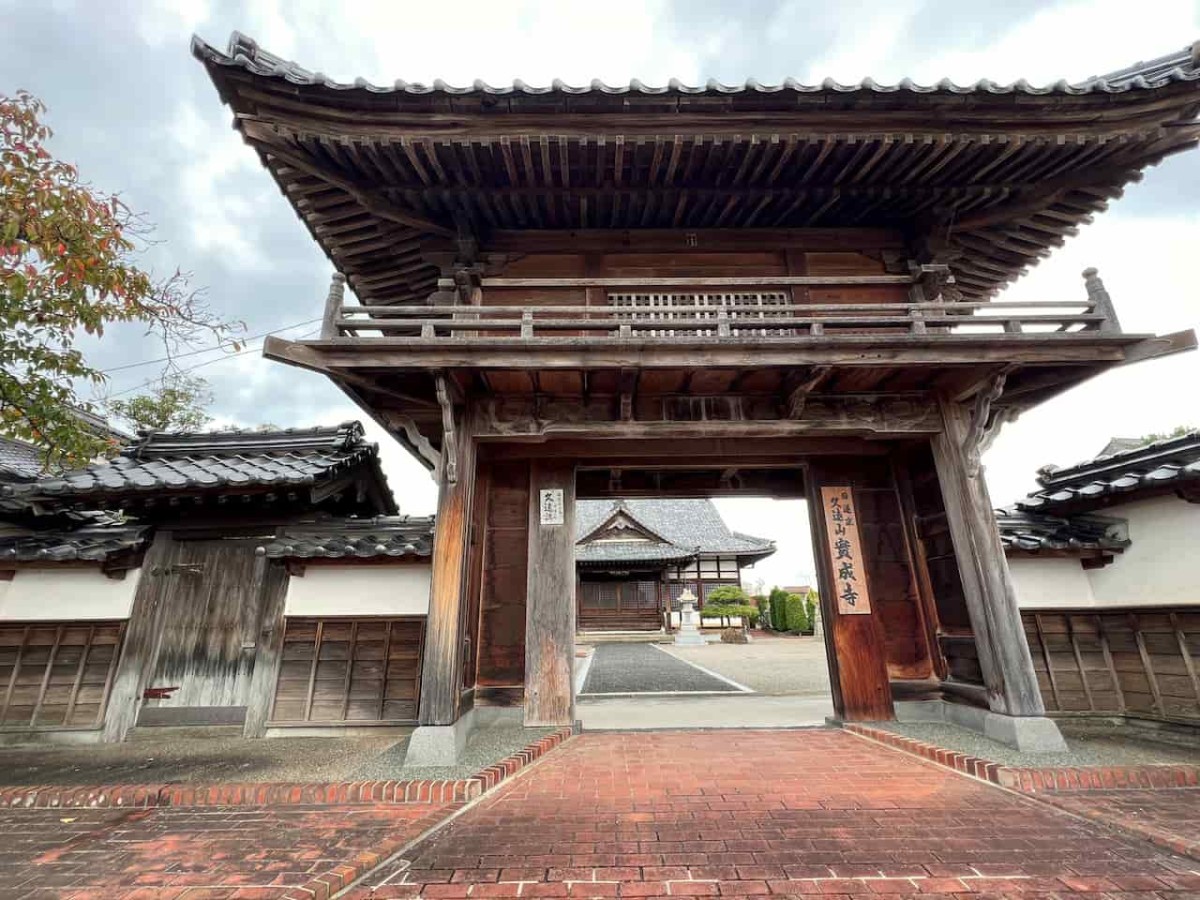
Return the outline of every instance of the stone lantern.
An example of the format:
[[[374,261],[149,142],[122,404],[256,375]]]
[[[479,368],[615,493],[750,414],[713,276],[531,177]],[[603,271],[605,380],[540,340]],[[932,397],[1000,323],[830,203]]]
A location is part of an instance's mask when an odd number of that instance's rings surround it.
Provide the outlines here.
[[[706,643],[698,627],[699,618],[694,605],[697,598],[690,590],[685,588],[678,598],[680,603],[680,626],[674,637],[674,644],[686,646],[702,646]]]

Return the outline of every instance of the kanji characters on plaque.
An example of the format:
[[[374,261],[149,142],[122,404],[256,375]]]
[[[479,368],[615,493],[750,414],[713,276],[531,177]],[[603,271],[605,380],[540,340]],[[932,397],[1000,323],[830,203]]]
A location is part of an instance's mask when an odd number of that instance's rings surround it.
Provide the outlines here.
[[[870,614],[871,608],[858,527],[858,513],[850,486],[825,486],[820,489],[825,519],[834,589],[839,614]]]

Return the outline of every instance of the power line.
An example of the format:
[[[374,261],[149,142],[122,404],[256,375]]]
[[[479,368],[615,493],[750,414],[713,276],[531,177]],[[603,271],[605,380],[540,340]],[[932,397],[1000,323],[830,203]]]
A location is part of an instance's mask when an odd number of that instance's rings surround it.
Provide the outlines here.
[[[101,374],[109,374],[130,369],[179,359],[216,351],[222,349],[221,345],[203,348],[187,352],[100,370]],[[245,336],[242,340],[247,341],[262,338],[272,334],[312,324],[321,320],[319,317],[257,334]]]
[[[182,374],[211,365],[227,361],[242,356],[261,351],[263,346],[259,345],[221,357],[217,359],[209,360],[191,366],[176,370],[176,374]],[[157,383],[158,379],[150,379],[126,389],[107,395],[106,399],[110,399],[128,394]],[[298,337],[297,340],[301,340],[316,334],[319,329],[313,329]],[[266,332],[263,336],[275,332]],[[296,325],[287,328],[300,327]],[[277,329],[280,331],[289,329]]]

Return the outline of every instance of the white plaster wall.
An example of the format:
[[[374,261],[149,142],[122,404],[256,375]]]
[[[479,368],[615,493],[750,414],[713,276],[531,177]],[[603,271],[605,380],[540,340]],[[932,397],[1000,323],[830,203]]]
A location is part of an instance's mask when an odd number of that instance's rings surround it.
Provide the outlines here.
[[[1076,558],[1024,558],[1009,559],[1008,564],[1016,592],[1019,607],[1023,609],[1062,607],[1089,607],[1094,605],[1092,590],[1086,572]]]
[[[17,569],[12,581],[0,581],[0,621],[23,620],[84,620],[129,618],[140,573],[137,569],[128,571],[123,579],[108,578],[98,569],[48,567],[43,569]]]
[[[1105,514],[1127,519],[1132,544],[1107,567],[1088,571],[1096,606],[1108,606],[1200,604],[1200,504],[1190,504],[1171,495],[1138,501],[1106,509]]]
[[[428,565],[322,565],[307,567],[304,575],[289,578],[285,609],[285,615],[296,616],[375,615],[424,615],[428,612],[431,570]]]

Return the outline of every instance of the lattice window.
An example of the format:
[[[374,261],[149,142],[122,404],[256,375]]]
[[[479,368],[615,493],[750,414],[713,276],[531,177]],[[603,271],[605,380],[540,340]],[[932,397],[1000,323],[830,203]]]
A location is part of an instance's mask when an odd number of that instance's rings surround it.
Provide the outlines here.
[[[752,321],[788,316],[788,311],[778,309],[792,304],[790,293],[780,291],[705,293],[631,293],[609,294],[609,304],[617,310],[617,318],[630,321],[665,320],[701,320],[711,326],[685,328],[639,329],[638,334],[647,337],[700,336],[716,336],[718,312],[723,309],[729,310],[731,335],[794,335],[795,329],[751,327]]]

